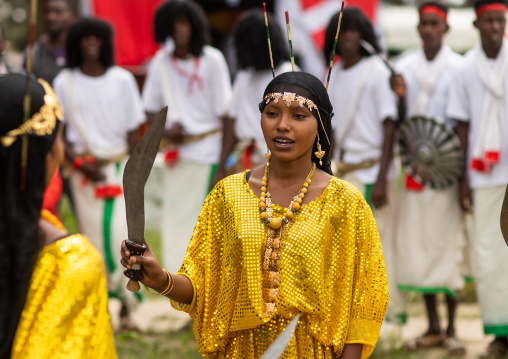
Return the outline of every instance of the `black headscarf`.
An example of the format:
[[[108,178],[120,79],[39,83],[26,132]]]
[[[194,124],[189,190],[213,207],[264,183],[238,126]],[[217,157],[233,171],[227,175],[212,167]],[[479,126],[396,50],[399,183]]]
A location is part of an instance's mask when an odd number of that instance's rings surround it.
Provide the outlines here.
[[[318,133],[322,150],[326,152],[322,160],[323,165],[319,165],[319,160],[314,154],[317,150],[317,137],[314,144],[312,154],[312,160],[318,168],[332,175],[331,164],[331,145],[333,142],[333,134],[331,120],[333,116],[333,107],[330,101],[327,91],[321,81],[316,77],[310,74],[303,72],[287,72],[277,76],[269,83],[264,92],[263,99],[267,94],[277,92],[292,92],[307,98],[313,101],[319,109],[319,114],[323,123],[321,125],[317,111],[313,109],[311,112],[316,119],[318,126]],[[262,100],[258,106],[262,113],[266,105],[266,101]],[[327,138],[331,141],[329,144]]]
[[[58,130],[59,122],[58,120],[52,135],[39,136],[33,135],[28,136],[28,149],[26,187],[24,191],[20,191],[21,157],[21,137],[8,147],[4,147],[0,143],[0,309],[0,358],[9,358],[14,336],[24,304],[37,253],[41,247],[38,222],[42,205],[46,176],[46,155],[50,151]],[[0,75],[0,137],[23,124],[23,100],[27,76],[20,74]],[[44,102],[45,89],[32,77],[31,82],[31,116],[38,112]]]

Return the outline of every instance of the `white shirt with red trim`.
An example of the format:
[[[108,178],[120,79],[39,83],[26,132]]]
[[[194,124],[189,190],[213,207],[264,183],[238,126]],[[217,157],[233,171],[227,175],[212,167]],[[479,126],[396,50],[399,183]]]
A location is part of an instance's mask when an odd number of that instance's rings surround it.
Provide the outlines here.
[[[495,164],[488,172],[481,172],[476,170],[472,170],[471,165],[473,148],[478,140],[480,131],[484,107],[484,101],[487,90],[478,73],[474,51],[469,51],[465,56],[464,64],[458,68],[453,82],[451,87],[447,109],[447,115],[450,119],[469,122],[468,155],[468,167],[469,179],[471,188],[475,188],[490,187],[504,185],[508,183],[508,75],[505,75],[503,87],[504,95],[498,101],[499,130],[501,137],[499,156],[499,163]],[[499,59],[492,59],[487,62],[493,69]]]
[[[453,79],[453,74],[456,68],[462,65],[464,58],[460,55],[451,51],[447,54],[445,67],[442,69],[441,73],[437,74],[437,80],[434,85],[433,91],[430,93],[427,107],[424,113],[415,113],[416,103],[421,89],[418,79],[418,62],[424,57],[430,71],[435,71],[433,61],[428,61],[425,56],[422,48],[415,50],[411,50],[404,54],[396,64],[396,68],[404,78],[407,90],[406,96],[407,112],[407,116],[422,115],[433,119],[439,123],[446,123],[446,109],[448,101],[450,89]]]
[[[235,135],[239,140],[250,139],[255,139],[258,144],[262,145],[266,144],[260,123],[261,115],[259,109],[259,104],[263,99],[263,94],[267,86],[273,78],[272,70],[257,71],[253,69],[246,69],[244,70],[239,70],[236,75],[233,87],[233,95],[234,101],[231,107],[231,114],[235,119]],[[282,73],[292,71],[292,67],[290,62],[284,62],[275,69],[276,76]]]
[[[150,65],[143,90],[143,100],[146,111],[154,113],[169,105],[165,100],[163,90],[162,62],[170,63],[171,71],[171,86],[176,106],[178,107],[179,121],[187,133],[191,135],[200,135],[223,127],[221,117],[229,114],[232,96],[232,89],[229,71],[223,54],[218,50],[206,44],[197,64],[195,57],[184,59],[174,58],[172,54],[166,50],[161,50]],[[179,158],[200,163],[212,164],[218,162],[221,154],[222,134],[216,133],[198,141],[179,146]],[[168,121],[166,125],[168,129],[172,124]]]
[[[354,118],[350,129],[345,137],[342,146],[344,153],[343,162],[354,164],[369,160],[380,160],[382,153],[382,148],[384,141],[383,121],[389,118],[394,120],[398,118],[397,99],[390,87],[390,72],[382,61],[377,57],[365,57],[351,68],[344,69],[341,62],[336,65],[332,71],[329,88],[329,96],[333,106],[334,116],[332,120],[335,136],[335,141],[342,137],[350,108],[357,95],[359,83],[363,81],[364,76],[368,77],[363,90],[359,95],[358,102],[354,114]],[[376,182],[379,169],[379,163],[370,168],[355,171],[355,176],[364,184],[372,184]],[[340,148],[335,148],[334,159],[338,160]]]
[[[76,154],[87,152],[97,155],[101,153],[110,153],[112,157],[128,152],[127,133],[137,129],[145,120],[145,115],[137,84],[133,75],[129,71],[113,65],[101,76],[89,76],[82,73],[78,68],[69,70],[72,81],[72,89],[67,88],[66,71],[62,72],[54,79],[54,88],[64,112],[66,127],[66,137]],[[73,122],[68,117],[75,111],[79,112],[80,122],[86,132],[87,139],[83,139],[78,128],[74,128]],[[74,103],[74,110],[71,104],[66,102],[70,98]],[[88,141],[93,148],[88,148]]]

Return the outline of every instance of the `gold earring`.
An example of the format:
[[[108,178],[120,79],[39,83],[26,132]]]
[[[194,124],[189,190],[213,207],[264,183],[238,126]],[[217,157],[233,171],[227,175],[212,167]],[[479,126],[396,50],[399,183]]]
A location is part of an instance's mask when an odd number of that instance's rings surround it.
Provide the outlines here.
[[[313,153],[315,154],[315,155],[319,160],[320,165],[322,166],[322,161],[321,159],[325,156],[326,152],[321,149],[319,134],[318,133],[317,142],[317,151]]]

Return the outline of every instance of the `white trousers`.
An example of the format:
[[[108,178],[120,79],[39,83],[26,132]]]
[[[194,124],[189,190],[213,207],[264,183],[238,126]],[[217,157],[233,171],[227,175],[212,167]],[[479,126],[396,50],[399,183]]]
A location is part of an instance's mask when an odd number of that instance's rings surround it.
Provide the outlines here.
[[[95,193],[95,185],[93,181],[89,180],[84,183],[85,176],[81,172],[73,171],[70,177],[70,183],[74,199],[75,209],[80,233],[86,235],[103,256],[106,268],[108,292],[110,296],[117,297],[131,309],[142,299],[138,293],[134,294],[125,288],[128,281],[123,274],[124,269],[121,265],[120,247],[123,240],[127,239],[127,229],[125,203],[123,194],[112,199],[96,198]],[[119,164],[117,173],[118,179],[122,178],[126,160]]]
[[[500,216],[506,185],[492,187],[473,189],[473,201],[474,205],[473,212],[473,261],[478,297],[485,334],[494,334],[507,337],[508,333],[508,248],[503,238],[500,227]]]
[[[407,319],[404,294],[397,287],[396,235],[397,221],[397,205],[398,199],[395,179],[387,182],[387,187],[388,204],[379,209],[372,208],[373,213],[379,234],[387,273],[389,296],[389,304],[385,316],[386,320],[395,323],[404,323]],[[366,193],[367,185],[363,184],[355,177],[354,173],[348,173],[342,178],[357,187],[365,197]]]
[[[397,238],[397,253],[398,283],[400,289],[420,291],[425,294],[434,294],[440,292],[444,292],[452,296],[464,286],[463,272],[464,250],[466,243],[464,218],[459,202],[457,185],[443,190],[436,190],[424,187],[420,192],[404,188],[400,196]]]
[[[162,177],[163,181],[161,186],[162,196],[162,210],[161,231],[163,260],[163,264],[166,269],[172,273],[176,273],[182,264],[188,245],[196,223],[202,206],[209,191],[209,187],[213,173],[214,164],[204,164],[180,160],[173,166],[164,168]]]

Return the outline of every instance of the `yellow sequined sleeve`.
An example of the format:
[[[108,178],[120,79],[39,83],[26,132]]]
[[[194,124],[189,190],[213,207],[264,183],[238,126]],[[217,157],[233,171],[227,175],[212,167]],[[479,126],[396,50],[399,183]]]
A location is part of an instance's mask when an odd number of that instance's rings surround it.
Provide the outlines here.
[[[42,359],[57,359],[116,358],[116,353],[108,309],[106,279],[101,255],[86,237],[79,235],[71,235],[44,247],[37,258],[25,304],[15,336],[11,359],[37,358]]]
[[[373,351],[378,338],[381,325],[388,302],[388,290],[386,272],[378,231],[371,209],[362,197],[357,199],[356,212],[356,235],[355,243],[356,249],[355,253],[353,279],[353,293],[351,307],[350,321],[346,340],[346,344],[358,343],[363,345],[362,358],[367,358]]]

